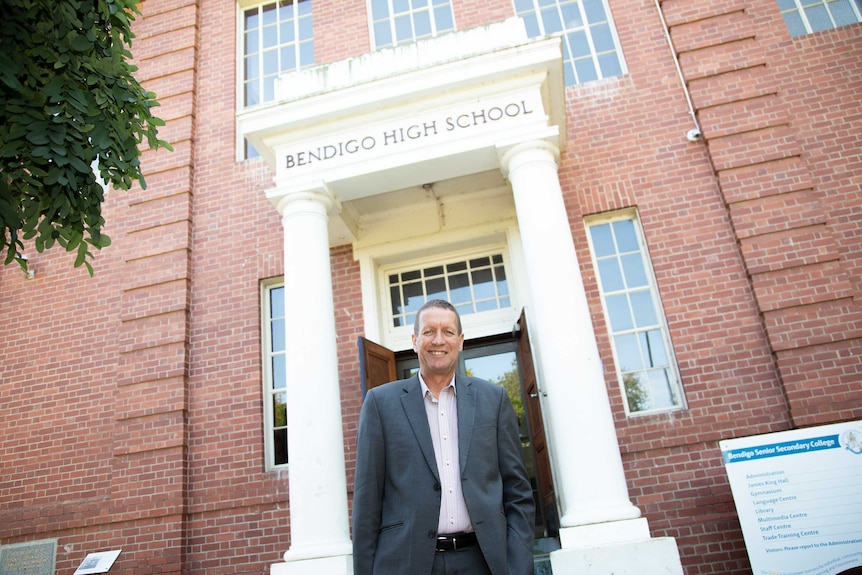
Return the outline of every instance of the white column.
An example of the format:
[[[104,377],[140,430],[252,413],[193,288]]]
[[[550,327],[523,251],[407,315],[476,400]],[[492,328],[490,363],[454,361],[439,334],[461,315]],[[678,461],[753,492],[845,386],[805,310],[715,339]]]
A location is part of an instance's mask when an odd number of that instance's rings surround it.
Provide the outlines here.
[[[538,358],[539,376],[558,501],[560,506],[561,544],[565,547],[649,538],[648,527],[639,510],[630,501],[594,332],[557,171],[560,151],[547,141],[531,141],[516,145],[502,154],[501,167],[511,183],[523,247],[529,293],[527,309],[531,336]]]
[[[286,361],[286,390],[288,435],[290,523],[291,547],[284,555],[285,563],[272,565],[272,575],[310,575],[352,573],[352,545],[350,541],[340,395],[328,233],[328,214],[336,202],[322,185],[320,189],[287,193],[276,200],[284,230],[284,286]]]

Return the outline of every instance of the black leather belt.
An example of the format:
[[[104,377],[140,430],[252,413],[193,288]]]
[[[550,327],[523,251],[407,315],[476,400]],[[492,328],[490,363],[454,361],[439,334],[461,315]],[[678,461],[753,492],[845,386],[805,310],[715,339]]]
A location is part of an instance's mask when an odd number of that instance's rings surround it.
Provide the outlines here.
[[[436,551],[453,551],[464,548],[475,546],[477,542],[474,531],[469,533],[462,533],[443,535],[437,537],[436,546]]]

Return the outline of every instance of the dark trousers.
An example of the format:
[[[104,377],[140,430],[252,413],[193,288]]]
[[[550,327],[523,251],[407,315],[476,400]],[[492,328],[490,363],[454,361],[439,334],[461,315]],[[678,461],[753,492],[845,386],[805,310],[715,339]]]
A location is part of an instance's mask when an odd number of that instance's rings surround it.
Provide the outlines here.
[[[433,575],[492,575],[478,545],[473,546],[454,551],[440,551],[436,552],[431,573]]]

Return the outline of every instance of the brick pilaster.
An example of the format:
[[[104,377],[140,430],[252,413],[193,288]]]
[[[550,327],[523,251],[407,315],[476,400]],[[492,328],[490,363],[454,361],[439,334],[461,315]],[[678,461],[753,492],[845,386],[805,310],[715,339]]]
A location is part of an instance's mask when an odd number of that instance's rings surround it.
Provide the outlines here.
[[[770,64],[760,30],[747,9],[752,0],[666,0],[661,4],[734,230],[779,371],[795,425],[802,426],[859,416],[858,401],[850,393],[857,375],[852,363],[857,362],[862,332],[862,310],[854,300],[851,279],[844,266],[837,239],[828,218],[826,190],[820,188],[803,154],[796,126],[781,96],[784,79]]]

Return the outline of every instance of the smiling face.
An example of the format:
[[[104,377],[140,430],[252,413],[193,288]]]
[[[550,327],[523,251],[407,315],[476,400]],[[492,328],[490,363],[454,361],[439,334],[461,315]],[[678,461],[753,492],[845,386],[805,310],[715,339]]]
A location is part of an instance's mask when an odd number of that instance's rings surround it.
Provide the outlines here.
[[[417,319],[416,330],[412,337],[413,347],[418,356],[420,365],[420,372],[427,385],[446,385],[454,373],[456,368],[459,354],[463,347],[464,335],[459,328],[458,316],[454,311],[441,307],[427,307],[421,311]]]

